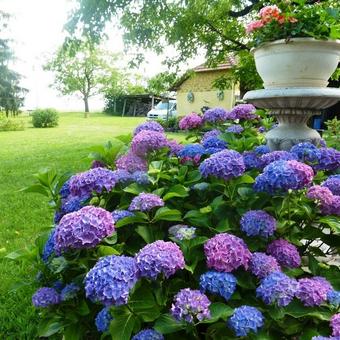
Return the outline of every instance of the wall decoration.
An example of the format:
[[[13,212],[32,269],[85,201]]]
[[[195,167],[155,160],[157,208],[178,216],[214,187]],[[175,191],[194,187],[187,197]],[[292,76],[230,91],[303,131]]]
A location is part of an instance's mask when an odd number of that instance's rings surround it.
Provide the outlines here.
[[[217,97],[219,101],[223,101],[224,99],[224,91],[220,90],[218,91],[217,92]]]
[[[187,99],[189,103],[193,103],[194,101],[194,93],[190,90],[187,94]]]

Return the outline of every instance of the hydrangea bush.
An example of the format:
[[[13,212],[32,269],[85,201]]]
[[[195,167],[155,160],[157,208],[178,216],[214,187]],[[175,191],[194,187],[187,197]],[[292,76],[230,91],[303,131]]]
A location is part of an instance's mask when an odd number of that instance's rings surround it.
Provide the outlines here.
[[[336,263],[340,240],[339,217],[340,213],[339,180],[340,152],[334,149],[302,143],[285,152],[271,151],[264,144],[264,136],[260,131],[271,129],[271,122],[251,105],[239,105],[229,112],[220,108],[208,110],[202,117],[193,113],[182,119],[180,126],[186,130],[195,130],[195,136],[188,134],[189,143],[180,144],[169,139],[157,124],[145,123],[136,128],[132,137],[122,137],[96,153],[99,166],[69,178],[45,173],[38,176],[39,182],[27,191],[39,191],[49,195],[56,214],[55,225],[38,236],[36,244],[27,250],[26,258],[33,262],[37,272],[35,283],[37,289],[31,300],[41,313],[39,336],[63,335],[66,340],[78,338],[91,339],[234,339],[238,337],[253,339],[329,339],[340,335],[340,318],[338,312],[340,301],[340,271]],[[17,260],[25,257],[24,252],[9,255]]]

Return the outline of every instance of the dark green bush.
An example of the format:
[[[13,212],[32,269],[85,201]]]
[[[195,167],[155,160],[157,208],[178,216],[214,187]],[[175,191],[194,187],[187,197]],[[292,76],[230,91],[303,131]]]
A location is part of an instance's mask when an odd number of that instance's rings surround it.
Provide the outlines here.
[[[178,117],[171,117],[167,120],[164,120],[160,119],[156,121],[160,124],[161,124],[166,131],[174,132],[179,130],[179,122],[180,118]]]
[[[8,118],[0,114],[0,131],[21,131],[25,129],[25,125],[23,120],[16,118]]]
[[[55,109],[49,108],[45,108],[47,109],[38,109],[33,111],[32,116],[32,123],[34,127],[39,128],[54,127],[58,125],[58,121],[59,117],[58,113]]]

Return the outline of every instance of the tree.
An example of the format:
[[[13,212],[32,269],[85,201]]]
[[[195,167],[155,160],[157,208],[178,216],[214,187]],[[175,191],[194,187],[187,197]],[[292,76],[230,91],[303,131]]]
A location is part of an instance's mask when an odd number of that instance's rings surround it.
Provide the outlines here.
[[[26,92],[27,94],[27,89],[20,86],[21,76],[16,72],[9,68],[9,63],[13,61],[14,57],[13,53],[9,45],[10,41],[3,37],[0,40],[0,109],[5,111],[7,118],[10,113],[14,115],[18,114],[19,108],[23,105]],[[7,22],[9,18],[9,14],[0,11],[0,18],[1,22],[0,29],[0,33],[4,36],[5,29],[7,28]]]
[[[177,78],[177,77],[176,73],[171,73],[167,71],[166,72],[162,72],[156,75],[148,80],[148,91],[152,93],[152,94],[159,95],[163,94],[169,91],[169,89],[175,82]]]
[[[112,66],[117,59],[117,55],[113,55],[99,49],[90,39],[81,41],[77,40],[71,41],[59,48],[53,58],[45,65],[44,69],[55,73],[55,81],[53,86],[64,95],[75,94],[80,94],[85,106],[85,119],[89,114],[89,98],[104,91],[107,86],[118,79],[120,75],[118,70]]]

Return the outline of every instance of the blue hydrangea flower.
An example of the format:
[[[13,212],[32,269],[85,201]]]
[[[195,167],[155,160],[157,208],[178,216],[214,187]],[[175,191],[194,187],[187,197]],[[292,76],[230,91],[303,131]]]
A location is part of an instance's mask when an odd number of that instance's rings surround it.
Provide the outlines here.
[[[202,141],[202,144],[205,149],[209,149],[211,148],[223,150],[223,149],[227,148],[227,143],[217,137],[212,137],[214,136],[207,138]]]
[[[62,197],[60,198],[65,198],[70,195],[70,179],[66,181],[61,188],[59,192],[59,195]]]
[[[317,147],[311,143],[307,142],[303,142],[305,143],[299,143],[295,145],[291,148],[290,153],[291,153],[296,156],[297,160],[301,161],[302,162],[310,164],[314,164],[318,162],[321,156],[321,153]]]
[[[207,139],[211,137],[217,137],[221,135],[221,131],[217,129],[213,129],[213,130],[208,131],[205,133],[204,134],[202,138],[202,142]]]
[[[215,123],[222,122],[226,120],[227,112],[224,108],[218,107],[210,109],[209,109],[204,112],[203,116],[203,120],[204,122]]]
[[[108,307],[104,307],[97,315],[95,319],[95,324],[98,331],[103,333],[109,330],[109,328],[110,324],[113,319],[113,318]]]
[[[320,336],[315,336],[310,340],[340,340],[340,337],[338,336],[333,336],[335,337],[331,336],[330,337]]]
[[[240,125],[238,124],[234,124],[230,126],[226,129],[226,132],[228,132],[236,134],[241,134],[244,130],[244,128]]]
[[[62,288],[63,290],[64,285],[62,281],[61,280],[57,280],[53,282],[52,289],[53,287],[56,291],[61,292]]]
[[[50,257],[54,254],[55,238],[55,228],[53,228],[49,235],[49,236],[46,242],[43,250],[42,257],[43,262],[47,263]]]
[[[291,302],[295,295],[298,290],[299,285],[297,281],[289,277],[285,274],[281,272],[273,272],[266,277],[262,280],[260,285],[256,290],[256,297],[261,298],[267,305],[276,303],[279,307],[286,306]]]
[[[200,280],[200,287],[201,291],[219,295],[223,297],[225,300],[229,300],[233,293],[235,292],[236,288],[237,281],[236,277],[232,274],[228,273],[213,271],[209,271],[201,275]]]
[[[247,336],[249,332],[257,333],[260,328],[264,325],[264,319],[263,315],[257,308],[249,306],[244,305],[235,309],[233,314],[227,322],[228,327],[233,330],[236,336]]]
[[[296,156],[289,152],[280,150],[278,151],[274,151],[267,153],[266,153],[263,155],[261,157],[262,166],[264,167],[271,163],[275,161],[282,160],[296,160]]]
[[[254,151],[256,154],[261,156],[270,152],[270,150],[268,146],[266,145],[261,145],[256,147],[255,147]]]
[[[266,212],[262,210],[250,210],[243,215],[240,222],[241,230],[246,233],[247,236],[257,236],[268,237],[273,235],[276,228],[277,223],[274,217],[273,217]]]
[[[324,147],[319,149],[320,153],[321,153],[320,158],[318,164],[312,166],[317,170],[334,171],[335,171],[340,168],[340,151],[336,150],[337,149]]]
[[[122,219],[127,217],[131,217],[134,216],[134,213],[130,211],[126,210],[114,210],[112,213],[112,215],[114,223],[115,223]]]
[[[45,287],[41,287],[43,288],[38,289],[32,297],[32,302],[35,307],[40,307],[45,308],[52,305],[59,304],[60,302],[60,296],[58,292],[53,288]]]
[[[253,252],[249,264],[249,268],[252,274],[253,274],[260,279],[261,279],[267,276],[272,272],[281,271],[280,265],[279,265],[277,261],[274,257],[270,255],[266,255],[265,253],[257,252]]]
[[[137,171],[132,174],[132,180],[138,184],[143,185],[148,185],[150,182],[149,178],[147,173],[143,171]]]
[[[179,151],[178,155],[181,159],[182,158],[186,157],[193,158],[197,156],[201,156],[205,154],[206,152],[205,148],[202,145],[198,144],[187,144],[186,146],[185,144],[181,151]]]
[[[146,329],[141,331],[134,336],[133,336],[131,340],[164,340],[164,336],[158,332],[152,329]]]
[[[170,235],[177,239],[178,240],[188,240],[192,239],[196,237],[195,230],[196,232],[196,228],[194,227],[190,227],[186,225],[175,225],[171,227],[170,227],[168,231]]]
[[[66,301],[71,299],[77,296],[77,294],[80,289],[80,288],[77,284],[73,283],[66,285],[61,291],[60,295],[61,297],[61,301]]]
[[[130,290],[133,288],[139,277],[137,265],[134,258],[125,256],[117,256],[113,255],[101,258],[91,270],[87,274],[85,278],[85,285],[86,297],[95,302],[100,302],[107,306],[114,305],[119,306],[127,303]]]
[[[242,153],[244,163],[247,170],[254,169],[261,169],[263,168],[263,164],[261,160],[260,156],[253,151],[246,151]]]
[[[329,291],[327,295],[328,302],[332,305],[336,307],[339,307],[340,305],[340,291],[336,291],[332,290],[333,291]]]

